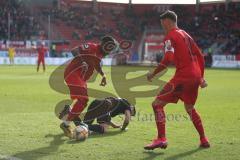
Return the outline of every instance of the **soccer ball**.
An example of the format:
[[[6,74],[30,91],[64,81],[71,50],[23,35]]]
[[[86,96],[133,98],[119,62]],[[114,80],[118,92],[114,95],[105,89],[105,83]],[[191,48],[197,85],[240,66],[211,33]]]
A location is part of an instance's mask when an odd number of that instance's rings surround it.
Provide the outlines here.
[[[83,141],[87,139],[88,137],[89,131],[87,127],[88,126],[81,125],[79,126],[78,126],[74,129],[73,134],[73,139],[77,140],[78,141]]]

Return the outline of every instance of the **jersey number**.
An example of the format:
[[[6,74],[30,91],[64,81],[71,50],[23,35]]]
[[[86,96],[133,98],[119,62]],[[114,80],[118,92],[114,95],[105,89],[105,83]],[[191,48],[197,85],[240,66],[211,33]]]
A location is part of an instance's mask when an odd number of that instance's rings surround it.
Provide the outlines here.
[[[89,47],[89,45],[87,44],[83,44],[83,48],[85,49],[88,49]]]

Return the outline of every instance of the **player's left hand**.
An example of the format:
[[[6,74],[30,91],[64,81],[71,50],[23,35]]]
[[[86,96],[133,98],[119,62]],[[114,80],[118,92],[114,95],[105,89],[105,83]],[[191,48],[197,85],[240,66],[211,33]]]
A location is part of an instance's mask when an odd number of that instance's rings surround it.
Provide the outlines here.
[[[209,85],[207,83],[203,78],[200,84],[201,89],[202,88],[205,88]]]
[[[103,76],[101,81],[100,86],[105,86],[107,84],[106,79],[106,78],[107,77]]]

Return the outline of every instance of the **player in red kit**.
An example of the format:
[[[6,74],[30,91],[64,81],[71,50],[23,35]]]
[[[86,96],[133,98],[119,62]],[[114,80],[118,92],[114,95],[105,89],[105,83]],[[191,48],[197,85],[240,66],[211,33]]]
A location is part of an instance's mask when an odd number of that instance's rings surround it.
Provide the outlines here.
[[[71,138],[72,132],[70,126],[70,122],[74,122],[76,126],[81,124],[81,120],[79,117],[80,114],[84,109],[87,105],[88,100],[87,87],[87,81],[92,75],[95,69],[102,77],[100,85],[105,87],[106,83],[106,77],[102,70],[101,65],[101,59],[112,51],[117,45],[117,44],[114,38],[110,36],[106,36],[102,38],[102,39],[100,44],[96,43],[86,43],[76,47],[71,51],[74,56],[73,60],[69,63],[65,69],[64,76],[65,81],[70,91],[71,98],[73,101],[71,110],[67,105],[63,110],[58,117],[64,121],[59,127],[64,131],[65,135]]]
[[[174,12],[170,11],[165,11],[160,17],[162,26],[165,31],[166,35],[164,40],[165,50],[165,54],[163,59],[158,66],[153,72],[148,74],[147,78],[150,82],[155,76],[155,75],[164,70],[171,63],[175,65],[176,71],[174,77],[165,85],[163,89],[156,98],[152,105],[155,114],[155,118],[158,132],[158,137],[150,144],[143,147],[147,150],[152,150],[156,148],[167,148],[167,141],[166,137],[165,124],[166,120],[165,115],[164,106],[169,103],[177,103],[179,99],[183,101],[185,108],[191,119],[195,127],[199,134],[200,138],[200,147],[206,148],[210,147],[209,141],[205,135],[204,130],[200,116],[194,107],[198,95],[198,91],[199,85],[202,89],[208,85],[204,79],[204,58],[200,50],[192,38],[185,31],[178,28],[177,25],[177,16]]]
[[[43,68],[44,73],[46,69],[45,64],[45,55],[47,51],[47,49],[45,48],[43,44],[41,44],[40,47],[37,48],[38,55],[37,64],[37,73],[39,70],[40,65],[42,62]]]

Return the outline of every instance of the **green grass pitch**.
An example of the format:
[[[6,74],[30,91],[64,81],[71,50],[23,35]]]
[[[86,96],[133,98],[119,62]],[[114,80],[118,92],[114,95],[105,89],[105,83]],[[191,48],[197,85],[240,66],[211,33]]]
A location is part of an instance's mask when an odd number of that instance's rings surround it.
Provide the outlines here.
[[[0,159],[9,159],[13,157],[24,160],[109,160],[152,160],[156,159],[175,160],[236,160],[240,159],[239,149],[240,145],[240,70],[222,70],[206,69],[206,79],[209,84],[208,88],[199,91],[199,98],[196,107],[202,116],[206,131],[211,143],[212,148],[204,150],[198,149],[198,135],[189,119],[188,120],[181,101],[177,105],[171,104],[166,107],[166,111],[168,115],[167,128],[167,136],[170,144],[166,150],[157,149],[153,151],[144,151],[143,146],[156,136],[156,130],[154,121],[151,117],[152,112],[151,103],[154,97],[144,98],[137,98],[137,104],[138,115],[131,121],[128,132],[121,132],[117,129],[111,129],[108,134],[91,136],[84,142],[79,142],[71,141],[62,136],[62,132],[59,128],[60,121],[54,116],[54,108],[56,103],[64,99],[68,99],[68,95],[59,93],[51,89],[48,82],[50,74],[56,67],[48,67],[46,73],[36,73],[34,66],[0,66]],[[108,85],[105,89],[99,86],[100,77],[97,77],[97,81],[89,83],[89,87],[116,93],[111,82],[110,67],[103,67],[108,76]],[[131,71],[137,67],[116,67],[114,73],[117,77],[119,72],[124,70]],[[161,79],[168,80],[174,72],[172,68]],[[121,87],[121,93],[124,93],[125,88],[124,82],[118,82]],[[142,90],[149,89],[147,86],[140,86],[134,90]],[[128,76],[138,76],[145,72],[137,72]],[[121,117],[114,118],[114,122],[121,122]],[[181,115],[180,120],[172,118]],[[144,70],[149,68],[141,68]]]

